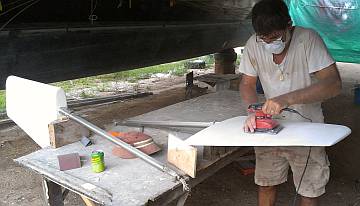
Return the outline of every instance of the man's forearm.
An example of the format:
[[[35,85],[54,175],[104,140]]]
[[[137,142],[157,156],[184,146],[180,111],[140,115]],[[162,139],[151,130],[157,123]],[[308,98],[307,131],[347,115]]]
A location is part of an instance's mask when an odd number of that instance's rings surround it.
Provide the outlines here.
[[[240,95],[244,103],[249,104],[255,103],[259,101],[258,100],[256,93],[256,86],[240,83],[239,89],[240,91]]]

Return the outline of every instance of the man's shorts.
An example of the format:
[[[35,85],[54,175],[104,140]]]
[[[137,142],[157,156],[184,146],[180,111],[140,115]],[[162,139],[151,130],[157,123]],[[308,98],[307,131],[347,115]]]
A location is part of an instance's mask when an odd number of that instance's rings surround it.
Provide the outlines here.
[[[278,185],[287,181],[288,171],[290,165],[292,170],[295,187],[297,189],[303,172],[305,168],[306,162],[309,152],[310,147],[255,147],[256,159],[255,179],[255,183],[260,186],[273,186]],[[299,194],[305,197],[318,197],[325,193],[325,186],[328,182],[330,173],[328,157],[327,156],[324,147],[311,147],[310,157],[308,163],[304,176],[299,189]]]

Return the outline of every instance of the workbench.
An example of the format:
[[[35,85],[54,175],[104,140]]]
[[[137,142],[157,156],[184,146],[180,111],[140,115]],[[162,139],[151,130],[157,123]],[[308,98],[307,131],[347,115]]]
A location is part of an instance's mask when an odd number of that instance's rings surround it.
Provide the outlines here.
[[[94,144],[85,148],[79,141],[56,149],[45,148],[14,160],[19,164],[43,176],[43,183],[47,204],[53,206],[64,205],[63,201],[64,191],[72,191],[80,195],[85,200],[87,205],[91,205],[95,202],[102,205],[125,205],[129,206],[146,205],[166,205],[176,200],[178,205],[183,205],[189,192],[183,191],[182,183],[174,181],[173,177],[156,169],[140,159],[121,159],[110,154],[114,144],[99,136],[93,134],[92,138]],[[233,117],[246,114],[246,105],[241,102],[238,91],[223,91],[215,93],[208,94],[176,104],[132,118],[132,120],[157,121],[199,121],[204,122],[221,121]],[[187,177],[188,186],[193,187],[248,152],[251,148],[228,148],[216,158],[203,160],[203,152],[204,148],[198,147],[198,155],[197,174],[196,178]],[[145,128],[144,132],[152,136],[155,141],[163,150],[150,156],[166,164],[180,174],[184,173],[167,163],[166,159],[167,153],[167,139],[169,131],[184,139],[194,134],[197,130],[191,129],[169,128],[165,129]],[[57,155],[78,152],[82,158],[82,168],[64,171],[59,170]],[[93,173],[91,169],[90,155],[93,150],[104,150],[106,169],[103,173]],[[113,125],[112,131],[121,131],[138,130],[140,129]]]

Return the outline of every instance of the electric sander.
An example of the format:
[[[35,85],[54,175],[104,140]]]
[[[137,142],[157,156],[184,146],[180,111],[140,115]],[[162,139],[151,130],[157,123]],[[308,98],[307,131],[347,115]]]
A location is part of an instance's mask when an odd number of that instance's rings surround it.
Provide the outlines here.
[[[248,112],[255,113],[255,117],[256,127],[255,132],[260,132],[272,134],[276,134],[280,132],[283,128],[277,121],[272,118],[272,115],[266,114],[262,111],[262,107],[265,103],[252,103],[254,104],[250,104],[248,108]],[[299,112],[294,109],[289,108],[285,108],[280,111],[285,111],[289,112],[294,113],[311,122],[313,121],[309,118],[303,115]]]
[[[265,114],[262,110],[263,103],[253,103],[255,104],[250,104],[248,108],[248,112],[255,113],[255,119],[256,125],[255,132],[267,133],[272,134],[276,134],[280,132],[283,128],[278,122],[279,121],[274,120],[270,114]]]

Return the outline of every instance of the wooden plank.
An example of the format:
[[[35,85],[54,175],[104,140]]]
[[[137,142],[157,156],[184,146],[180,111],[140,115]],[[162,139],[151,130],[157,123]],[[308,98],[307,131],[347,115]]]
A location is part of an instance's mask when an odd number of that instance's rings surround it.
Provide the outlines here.
[[[43,188],[43,192],[44,196],[45,205],[50,206],[64,206],[62,191],[61,186],[51,181],[44,178],[43,179],[42,184]]]
[[[76,122],[67,118],[59,120],[56,120],[49,124],[50,143],[53,148],[57,148],[68,144],[73,143],[78,141],[84,136],[88,137],[90,135],[90,131],[88,129]]]
[[[168,161],[187,174],[192,177],[195,178],[196,172],[197,150],[197,149],[184,143],[184,142],[173,135],[169,133],[168,144],[168,150],[167,157]]]
[[[96,206],[96,204],[85,196],[81,195],[80,195],[86,206]]]
[[[176,206],[184,206],[187,199],[190,193],[191,192],[187,192],[178,198]]]

